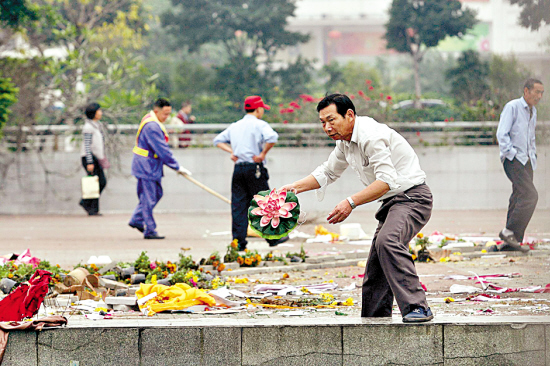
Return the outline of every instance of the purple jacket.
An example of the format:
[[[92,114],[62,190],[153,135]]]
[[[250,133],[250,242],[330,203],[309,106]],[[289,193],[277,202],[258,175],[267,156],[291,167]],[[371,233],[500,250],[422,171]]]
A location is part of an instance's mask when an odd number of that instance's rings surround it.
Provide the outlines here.
[[[134,154],[132,164],[132,175],[138,178],[159,181],[163,178],[163,164],[177,171],[180,166],[173,156],[169,146],[165,139],[165,135],[158,124],[154,122],[148,122],[142,129],[137,141],[137,146],[150,152],[148,157],[146,157]],[[158,158],[152,157],[156,154]]]

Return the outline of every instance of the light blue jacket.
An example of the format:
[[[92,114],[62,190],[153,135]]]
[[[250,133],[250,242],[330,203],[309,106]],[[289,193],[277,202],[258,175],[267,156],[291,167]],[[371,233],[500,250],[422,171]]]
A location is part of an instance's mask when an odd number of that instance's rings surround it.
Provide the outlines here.
[[[536,156],[535,131],[537,114],[536,107],[532,107],[533,112],[531,118],[528,104],[523,97],[511,101],[506,104],[501,114],[496,136],[499,142],[500,158],[503,163],[505,159],[512,161],[515,157],[525,166],[530,159],[533,170],[536,170]]]

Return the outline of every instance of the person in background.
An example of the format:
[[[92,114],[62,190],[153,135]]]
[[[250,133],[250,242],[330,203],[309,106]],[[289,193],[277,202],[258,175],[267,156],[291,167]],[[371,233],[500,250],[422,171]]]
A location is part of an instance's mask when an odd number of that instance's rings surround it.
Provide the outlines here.
[[[190,171],[180,166],[173,156],[168,144],[169,138],[164,123],[170,115],[172,110],[171,103],[166,99],[160,98],[154,102],[153,109],[142,118],[136,137],[136,144],[133,150],[132,173],[137,179],[137,193],[139,202],[129,222],[129,226],[136,229],[144,234],[144,239],[164,239],[165,237],[157,234],[155,221],[153,217],[153,209],[163,196],[161,181],[163,176],[163,166],[165,165],[182,174],[191,175]]]
[[[86,120],[82,131],[83,137],[83,143],[81,149],[81,159],[83,167],[88,174],[98,176],[99,180],[100,194],[105,188],[107,181],[103,170],[109,168],[109,163],[106,157],[103,129],[101,121],[102,111],[98,103],[90,103],[85,110]],[[99,211],[99,198],[94,199],[81,199],[80,204],[90,216],[96,216],[101,215]]]
[[[521,245],[524,239],[525,231],[537,205],[538,195],[533,182],[533,173],[536,168],[537,159],[535,139],[535,131],[537,115],[536,106],[544,94],[544,87],[541,81],[531,78],[524,83],[523,97],[511,101],[506,104],[501,114],[496,136],[499,142],[500,158],[507,176],[512,183],[512,192],[509,202],[506,225],[498,236],[505,242],[500,246],[492,246],[490,251],[519,251],[528,252],[530,247]]]
[[[375,216],[379,223],[374,236],[365,270],[362,292],[362,317],[391,317],[394,297],[403,316],[403,322],[425,322],[433,319],[433,314],[428,306],[425,293],[418,278],[412,256],[409,252],[409,243],[425,225],[431,216],[433,195],[425,182],[426,175],[420,166],[418,157],[408,142],[394,130],[369,117],[357,116],[353,103],[347,95],[333,94],[325,97],[317,106],[320,121],[326,134],[336,142],[336,147],[325,162],[304,178],[280,188],[299,193],[315,189],[321,200],[328,185],[336,181],[349,165],[366,187],[344,199],[329,213],[327,219],[330,224],[340,223],[347,219],[357,206],[378,200],[382,202]]]
[[[192,111],[192,103],[189,101],[187,101],[182,103],[181,109],[177,112],[176,118],[180,120],[184,124],[191,124],[195,122],[195,116],[191,115]],[[179,138],[179,147],[184,148],[189,147],[191,142],[191,130],[183,130]]]
[[[231,154],[231,159],[235,164],[231,186],[232,196],[231,200],[232,212],[232,238],[238,240],[238,250],[245,250],[247,243],[246,239],[248,226],[248,209],[253,196],[261,191],[269,190],[268,180],[269,176],[265,164],[266,155],[278,140],[278,134],[270,127],[268,123],[262,120],[265,110],[270,110],[269,106],[265,104],[260,96],[248,96],[243,103],[246,114],[243,119],[231,124],[228,128],[215,137],[213,145]],[[280,239],[266,239],[270,246],[275,246],[288,240],[288,235]]]

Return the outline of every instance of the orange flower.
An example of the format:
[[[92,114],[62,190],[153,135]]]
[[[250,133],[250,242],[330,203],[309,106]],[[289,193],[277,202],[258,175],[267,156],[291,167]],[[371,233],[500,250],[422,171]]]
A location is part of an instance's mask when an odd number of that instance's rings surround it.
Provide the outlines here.
[[[8,278],[13,278],[14,275],[11,273],[9,273],[8,276]]]
[[[252,262],[251,258],[246,258],[244,262],[245,262],[246,265],[251,265],[252,263]]]
[[[256,257],[256,259],[259,263],[261,260],[261,255],[257,254]]]
[[[288,273],[284,273],[282,278],[284,279],[288,279],[289,277]]]
[[[246,248],[245,251],[245,253],[249,253],[249,249]]]
[[[237,261],[239,265],[242,265],[244,261],[243,258],[239,256],[237,259]]]
[[[223,271],[225,268],[225,264],[221,263],[220,263],[217,269],[218,269],[219,272]]]
[[[235,239],[231,242],[231,247],[235,249],[239,248],[238,247],[238,241],[239,240]]]
[[[212,265],[213,265],[214,269],[215,268],[218,266],[219,262],[218,261],[214,261]]]

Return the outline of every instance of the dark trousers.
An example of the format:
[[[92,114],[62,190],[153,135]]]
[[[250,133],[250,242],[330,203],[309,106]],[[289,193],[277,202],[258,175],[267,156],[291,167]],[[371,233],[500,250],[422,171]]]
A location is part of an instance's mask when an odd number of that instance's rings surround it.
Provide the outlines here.
[[[162,197],[163,195],[163,189],[160,181],[138,178],[137,187],[137,193],[139,200],[139,202],[130,220],[129,224],[145,228],[144,229],[144,236],[159,235],[156,231],[156,223],[153,216],[153,210]]]
[[[269,190],[268,181],[269,177],[267,169],[260,163],[240,163],[235,165],[232,181],[231,191],[232,193],[231,203],[232,211],[232,233],[233,239],[237,239],[240,244],[247,244],[246,240],[248,224],[248,210],[250,203],[254,195],[261,191]],[[256,177],[256,171],[259,171],[259,177]]]
[[[100,194],[104,189],[107,182],[104,172],[95,156],[93,156],[93,160],[94,168],[92,175],[97,175],[99,179]],[[99,198],[95,199],[82,199],[80,203],[83,208],[91,215],[99,213]],[[82,157],[82,164],[85,170],[88,174],[87,167],[88,163],[87,162],[86,157]]]
[[[362,317],[391,317],[394,295],[403,316],[412,311],[412,307],[428,308],[426,297],[416,273],[415,265],[409,250],[409,242],[425,225],[431,216],[432,204],[432,195],[429,187],[423,183],[393,197],[385,199],[374,217],[380,222],[375,233],[366,266],[362,292]]]
[[[522,242],[524,237],[525,231],[536,207],[538,199],[538,194],[533,182],[533,169],[529,160],[525,166],[515,158],[511,161],[505,158],[503,165],[506,174],[512,183],[512,193],[509,200],[506,228],[513,231],[514,235],[518,242]]]

